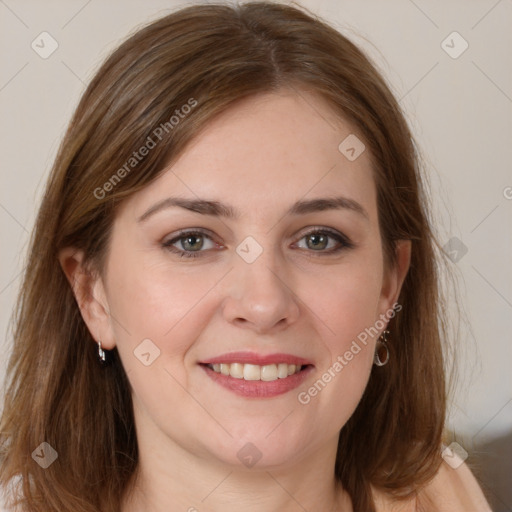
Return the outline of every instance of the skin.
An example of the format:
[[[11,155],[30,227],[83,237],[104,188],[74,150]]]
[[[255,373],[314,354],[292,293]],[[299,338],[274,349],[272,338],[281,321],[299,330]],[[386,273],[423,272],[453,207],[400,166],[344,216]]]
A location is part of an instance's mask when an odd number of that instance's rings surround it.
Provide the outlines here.
[[[60,253],[61,264],[73,285],[82,314],[94,338],[106,349],[117,347],[131,384],[140,457],[139,477],[127,493],[122,511],[247,511],[352,510],[348,495],[335,484],[333,474],[338,433],[358,405],[372,369],[376,336],[306,405],[299,403],[297,393],[306,390],[344,354],[359,334],[390,310],[397,299],[410,262],[410,241],[398,243],[396,267],[386,268],[384,264],[371,159],[368,149],[351,162],[337,149],[341,141],[357,130],[335,116],[322,99],[305,92],[284,90],[240,102],[210,123],[179,158],[157,180],[124,202],[116,217],[105,267],[97,278],[86,273],[81,253],[69,248]],[[240,397],[213,382],[198,364],[202,360],[241,349],[261,354],[286,353],[306,358],[315,366],[301,387],[270,399]],[[137,220],[152,206],[170,196],[217,201],[231,205],[241,215],[236,219],[204,215],[177,207],[162,209],[142,221]],[[350,209],[324,210],[301,215],[285,215],[294,202],[337,195],[349,198],[365,208],[366,216]],[[199,258],[181,258],[162,245],[176,238],[180,229],[205,229],[210,237],[200,238],[193,247],[201,246]],[[317,247],[310,234],[328,227],[348,237],[354,247],[328,253],[340,243],[330,237]],[[151,339],[161,354],[147,367],[133,353],[143,339]],[[250,235],[264,251],[250,264],[237,254],[236,247]],[[263,455],[254,467],[247,468],[236,455],[250,441]],[[184,238],[173,243],[175,248],[192,252]]]

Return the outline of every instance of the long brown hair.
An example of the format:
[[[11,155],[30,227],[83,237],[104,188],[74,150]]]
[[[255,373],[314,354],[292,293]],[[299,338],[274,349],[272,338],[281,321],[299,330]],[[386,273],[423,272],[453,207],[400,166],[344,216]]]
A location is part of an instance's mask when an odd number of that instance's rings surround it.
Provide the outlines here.
[[[82,250],[91,267],[101,272],[116,211],[121,202],[157,178],[167,164],[175,160],[206,123],[241,99],[287,87],[297,92],[309,90],[326,100],[334,112],[357,128],[373,158],[381,234],[386,262],[393,265],[396,240],[412,239],[411,264],[398,300],[403,310],[390,321],[392,363],[372,373],[360,404],[340,433],[335,476],[351,496],[356,511],[374,511],[372,487],[399,497],[409,496],[434,475],[441,461],[439,454],[445,416],[445,387],[441,341],[445,328],[440,304],[436,244],[428,216],[429,206],[412,137],[395,97],[366,56],[349,40],[315,16],[300,9],[274,3],[256,2],[235,6],[210,4],[187,7],[153,22],[125,41],[104,63],[84,93],[61,144],[37,218],[14,321],[14,346],[7,370],[5,401],[0,424],[0,486],[6,486],[15,477],[21,477],[19,497],[27,512],[118,512],[127,483],[136,470],[138,459],[130,386],[115,348],[111,353],[112,365],[105,369],[98,366],[96,345],[81,316],[71,288],[58,262],[58,251],[67,246]],[[44,470],[30,456],[43,441],[49,443],[59,455],[56,461]],[[161,137],[145,156],[127,166],[134,153],[147,144],[159,126]],[[190,112],[175,122],[170,119],[186,104]]]

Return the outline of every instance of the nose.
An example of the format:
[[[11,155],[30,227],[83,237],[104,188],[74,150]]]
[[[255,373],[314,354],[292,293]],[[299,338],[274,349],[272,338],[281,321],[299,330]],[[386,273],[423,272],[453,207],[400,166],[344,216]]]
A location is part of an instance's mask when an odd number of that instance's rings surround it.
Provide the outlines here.
[[[229,292],[223,302],[223,315],[226,321],[239,327],[251,329],[258,334],[268,333],[284,329],[296,322],[300,314],[299,299],[286,273],[275,264],[275,259],[269,251],[265,251],[254,263],[248,263],[240,259],[235,262],[235,268],[230,273],[230,279]]]

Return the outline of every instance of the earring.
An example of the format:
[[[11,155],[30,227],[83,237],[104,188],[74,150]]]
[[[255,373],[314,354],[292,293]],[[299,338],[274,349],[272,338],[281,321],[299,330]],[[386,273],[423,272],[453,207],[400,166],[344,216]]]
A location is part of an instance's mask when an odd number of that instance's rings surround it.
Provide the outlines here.
[[[98,341],[98,355],[99,361],[102,366],[106,366],[108,364],[107,362],[105,349],[104,351],[101,346],[101,341]]]
[[[389,331],[384,330],[377,342],[374,358],[374,364],[377,366],[383,366],[387,364],[389,360],[390,355],[388,346],[387,346]]]

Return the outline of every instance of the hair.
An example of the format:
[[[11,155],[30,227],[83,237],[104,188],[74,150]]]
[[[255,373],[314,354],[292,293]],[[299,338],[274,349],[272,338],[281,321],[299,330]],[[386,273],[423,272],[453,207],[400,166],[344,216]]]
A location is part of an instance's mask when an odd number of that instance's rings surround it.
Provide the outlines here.
[[[399,499],[413,496],[438,471],[446,405],[446,391],[442,346],[446,322],[440,293],[437,242],[429,216],[429,202],[417,150],[403,114],[388,86],[365,54],[338,31],[304,9],[266,2],[253,2],[240,5],[210,4],[189,6],[148,24],[122,43],[101,66],[81,98],[61,144],[49,178],[32,235],[25,273],[13,319],[13,349],[7,368],[4,405],[0,425],[0,486],[6,486],[20,476],[17,500],[28,512],[118,512],[130,478],[137,472],[138,458],[130,385],[116,349],[110,352],[112,363],[107,369],[98,365],[96,345],[81,316],[75,297],[57,258],[62,248],[71,247],[83,251],[85,262],[101,274],[108,251],[110,233],[119,204],[156,179],[214,117],[246,98],[287,89],[297,93],[310,92],[325,100],[335,114],[357,130],[371,155],[385,264],[394,265],[397,240],[412,240],[411,263],[398,300],[403,309],[389,322],[391,363],[383,368],[374,368],[360,403],[340,433],[334,476],[350,495],[356,511],[375,511],[372,487]],[[56,461],[44,470],[30,456],[43,441],[49,443],[59,453]],[[129,159],[151,140],[156,144],[137,163]]]

